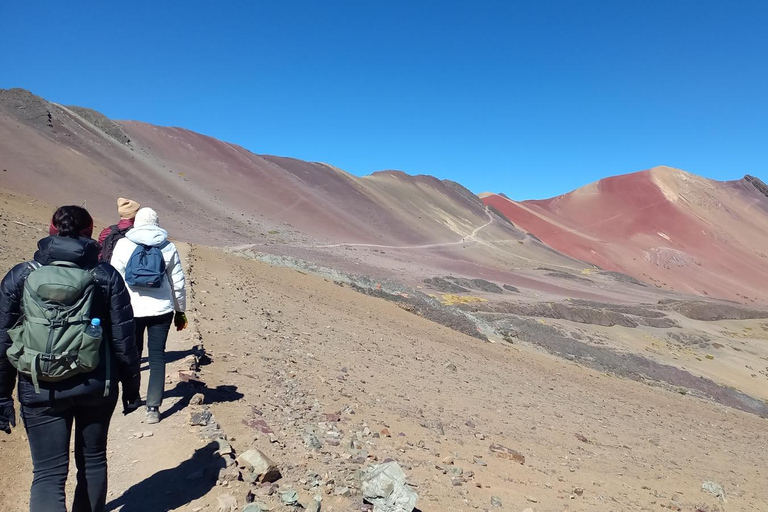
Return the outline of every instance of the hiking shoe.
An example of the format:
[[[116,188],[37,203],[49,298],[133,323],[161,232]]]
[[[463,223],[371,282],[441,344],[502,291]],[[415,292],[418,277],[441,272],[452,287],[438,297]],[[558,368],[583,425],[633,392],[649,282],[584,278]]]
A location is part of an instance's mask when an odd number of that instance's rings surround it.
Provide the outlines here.
[[[147,407],[146,414],[146,424],[155,424],[160,422],[160,416],[159,411],[157,407]]]

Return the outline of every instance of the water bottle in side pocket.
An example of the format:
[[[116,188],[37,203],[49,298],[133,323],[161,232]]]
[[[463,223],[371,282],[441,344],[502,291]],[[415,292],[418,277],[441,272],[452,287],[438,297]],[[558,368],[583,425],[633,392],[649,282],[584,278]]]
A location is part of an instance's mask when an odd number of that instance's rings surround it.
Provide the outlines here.
[[[103,331],[101,325],[101,320],[98,318],[92,318],[90,325],[86,329],[85,333],[89,336],[96,339],[102,339]]]

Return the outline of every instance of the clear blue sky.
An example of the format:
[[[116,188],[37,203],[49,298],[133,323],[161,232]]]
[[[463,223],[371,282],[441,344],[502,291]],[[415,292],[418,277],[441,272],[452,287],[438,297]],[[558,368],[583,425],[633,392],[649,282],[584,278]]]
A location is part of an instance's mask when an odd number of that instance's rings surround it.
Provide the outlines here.
[[[518,199],[554,196],[605,176],[666,164],[718,179],[736,179],[748,172],[768,179],[768,2],[763,0],[565,1],[530,0],[525,2],[303,1],[56,1],[1,0],[2,32],[0,49],[0,87],[24,87],[52,101],[96,108],[111,117],[184,127],[245,146],[252,151],[327,162],[361,175],[386,168],[456,180],[475,191],[500,191]]]

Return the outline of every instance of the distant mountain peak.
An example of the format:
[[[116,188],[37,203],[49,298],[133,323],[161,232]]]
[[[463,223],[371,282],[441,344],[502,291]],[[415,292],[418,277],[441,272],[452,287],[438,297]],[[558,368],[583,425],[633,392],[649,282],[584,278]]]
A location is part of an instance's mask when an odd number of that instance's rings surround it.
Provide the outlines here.
[[[746,175],[742,180],[752,185],[760,192],[768,198],[768,186],[760,179],[750,175]]]
[[[130,144],[130,138],[117,123],[113,121],[103,114],[95,110],[88,108],[76,106],[67,106],[66,108],[72,111],[80,117],[89,122],[109,136],[122,144]]]

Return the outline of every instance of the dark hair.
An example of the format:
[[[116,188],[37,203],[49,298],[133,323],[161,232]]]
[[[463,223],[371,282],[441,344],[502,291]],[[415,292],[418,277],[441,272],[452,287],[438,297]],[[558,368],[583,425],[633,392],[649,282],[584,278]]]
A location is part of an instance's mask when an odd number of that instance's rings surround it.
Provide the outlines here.
[[[61,206],[53,215],[52,223],[58,232],[58,236],[62,236],[76,238],[80,237],[83,233],[93,226],[93,220],[88,211],[81,207],[77,206]]]

